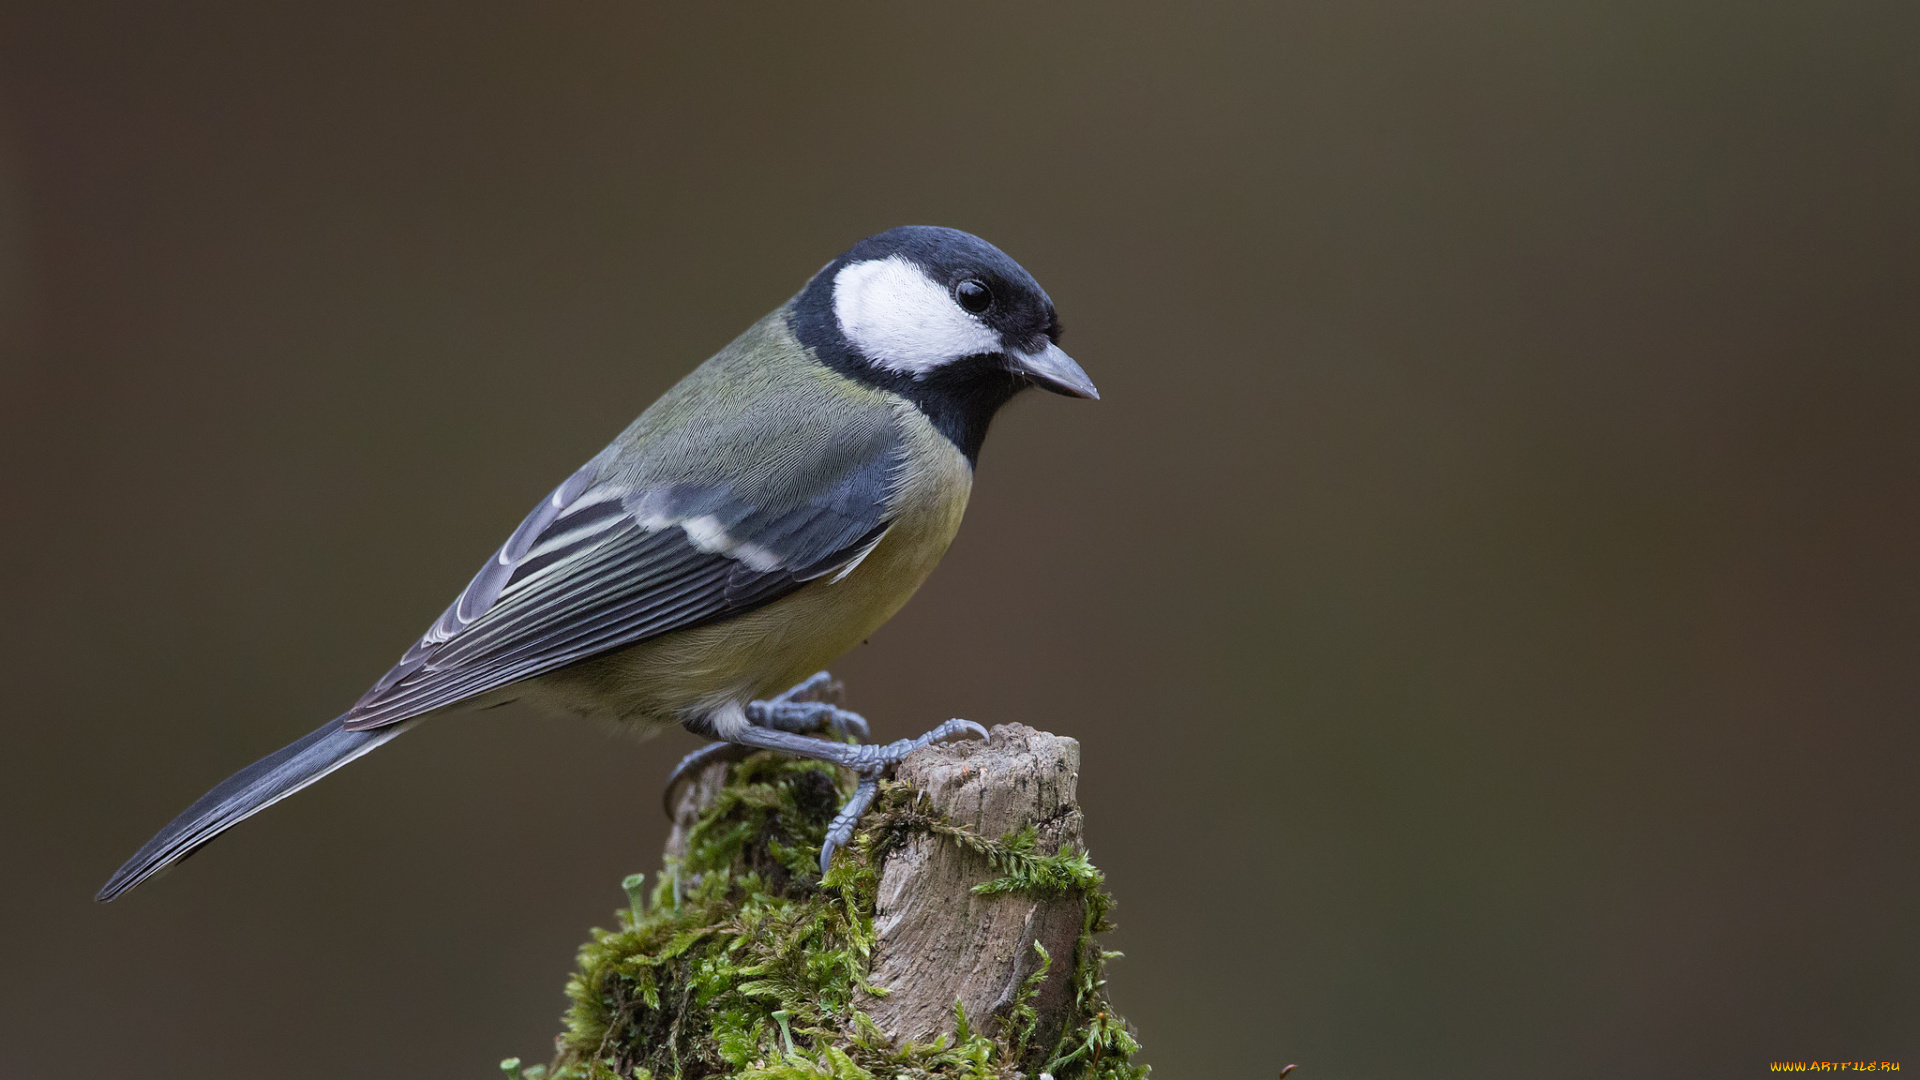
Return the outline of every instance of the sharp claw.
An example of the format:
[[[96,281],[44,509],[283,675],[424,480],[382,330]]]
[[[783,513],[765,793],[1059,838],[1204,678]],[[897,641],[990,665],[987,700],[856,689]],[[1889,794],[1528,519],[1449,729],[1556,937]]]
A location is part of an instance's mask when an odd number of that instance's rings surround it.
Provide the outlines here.
[[[942,727],[953,726],[954,730],[949,737],[963,732],[972,734],[983,740],[990,740],[990,734],[987,729],[978,723],[967,720],[955,718]]]
[[[914,741],[916,749],[937,743],[950,740],[962,735],[973,735],[984,740],[990,738],[988,731],[977,723],[967,720],[956,718],[948,721]]]
[[[843,737],[850,735],[857,741],[863,743],[868,742],[871,737],[871,731],[867,721],[858,714],[843,711],[833,720],[833,725]]]
[[[674,819],[674,795],[681,782],[691,779],[694,774],[711,762],[724,760],[735,761],[743,759],[751,750],[731,743],[717,742],[711,743],[688,754],[675,766],[663,787],[663,807],[669,820]]]
[[[849,843],[860,818],[872,803],[877,793],[877,776],[862,775],[854,793],[836,815],[829,825],[820,856],[821,873],[823,877],[828,873],[833,852]]]

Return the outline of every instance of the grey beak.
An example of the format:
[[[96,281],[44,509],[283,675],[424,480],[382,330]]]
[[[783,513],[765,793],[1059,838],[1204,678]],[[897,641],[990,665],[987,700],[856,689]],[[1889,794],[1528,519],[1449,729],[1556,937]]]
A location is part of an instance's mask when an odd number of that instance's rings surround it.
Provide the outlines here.
[[[1011,356],[1016,370],[1031,377],[1040,387],[1062,395],[1098,400],[1100,394],[1083,369],[1069,356],[1055,344],[1049,343],[1045,349],[1036,353],[1012,352]]]

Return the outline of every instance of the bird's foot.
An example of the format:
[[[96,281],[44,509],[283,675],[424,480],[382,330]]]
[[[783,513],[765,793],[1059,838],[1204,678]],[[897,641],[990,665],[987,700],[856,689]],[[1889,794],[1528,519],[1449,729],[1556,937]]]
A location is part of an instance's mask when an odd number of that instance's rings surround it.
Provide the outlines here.
[[[750,702],[744,709],[748,721],[756,725],[797,734],[826,734],[844,740],[863,742],[870,738],[870,726],[862,716],[814,696],[836,695],[840,685],[833,681],[828,672],[822,671],[771,700]]]
[[[955,718],[916,738],[899,740],[884,746],[849,747],[861,758],[860,764],[849,764],[861,777],[854,793],[831,821],[821,850],[820,863],[823,878],[828,871],[834,851],[850,842],[855,828],[877,794],[877,784],[881,775],[912,753],[933,744],[965,734],[976,735],[983,740],[989,737],[985,728],[975,722]]]
[[[743,712],[751,724],[797,735],[824,734],[841,741],[861,742],[870,737],[870,727],[864,718],[825,699],[838,699],[844,688],[826,671],[820,671],[773,698],[747,704]],[[680,784],[714,762],[738,762],[752,752],[751,748],[728,742],[714,742],[689,753],[672,770],[663,789],[663,804],[668,817],[673,817],[674,796]]]
[[[830,822],[819,860],[824,877],[834,852],[848,843],[859,820],[875,799],[879,777],[913,752],[960,735],[989,736],[985,728],[969,720],[953,719],[920,736],[883,745],[864,744],[870,730],[865,718],[819,698],[839,696],[840,686],[824,670],[771,700],[751,702],[742,710],[749,724],[729,731],[729,741],[713,743],[686,756],[670,775],[666,789],[667,816],[673,817],[673,795],[678,784],[714,761],[739,761],[755,750],[772,750],[798,757],[824,761],[853,771],[859,778],[854,794]],[[710,736],[716,730],[705,721],[687,726]],[[815,733],[825,733],[837,738],[812,738]]]

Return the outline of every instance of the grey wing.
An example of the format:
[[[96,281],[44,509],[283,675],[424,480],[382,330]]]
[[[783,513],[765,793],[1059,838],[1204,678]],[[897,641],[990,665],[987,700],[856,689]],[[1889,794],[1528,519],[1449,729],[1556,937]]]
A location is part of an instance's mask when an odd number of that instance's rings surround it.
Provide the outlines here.
[[[803,494],[769,507],[724,485],[667,485],[636,491],[599,478],[594,464],[580,470],[537,507],[426,634],[343,717],[348,731],[381,727],[662,634],[731,617],[771,602],[818,578],[850,571],[879,541],[891,523],[886,499],[898,458],[892,453],[848,469]]]

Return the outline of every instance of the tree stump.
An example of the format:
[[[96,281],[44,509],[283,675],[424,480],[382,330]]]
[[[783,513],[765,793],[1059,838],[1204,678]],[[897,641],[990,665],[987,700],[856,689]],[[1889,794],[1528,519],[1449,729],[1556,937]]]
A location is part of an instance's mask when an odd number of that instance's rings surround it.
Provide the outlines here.
[[[997,875],[987,856],[934,835],[920,835],[887,856],[882,866],[875,923],[877,939],[871,982],[893,991],[867,1010],[877,1024],[893,1039],[925,1041],[954,1032],[956,999],[968,1016],[995,1019],[986,1029],[992,1035],[1023,984],[1038,966],[1037,941],[1052,958],[1069,959],[1082,927],[1086,903],[1076,894],[1039,898],[1013,893],[981,896],[972,887]],[[988,742],[967,741],[932,747],[912,755],[898,770],[898,780],[923,793],[931,811],[994,838],[1034,828],[1038,855],[1080,848],[1083,818],[1076,799],[1080,755],[1077,741],[1017,725],[995,726]],[[1046,979],[1032,1004],[1042,1022],[1038,1041],[1052,1043],[1066,1014],[1071,981],[1064,976]]]
[[[827,822],[851,783],[827,766],[757,754],[740,763],[713,762],[671,793],[672,830],[650,903],[641,903],[636,882],[619,930],[595,930],[568,990],[574,1001],[554,1064],[522,1071],[529,1079],[734,1076],[933,1077],[1144,1077],[1144,1068],[1129,1063],[1138,1043],[1105,998],[1097,936],[1111,902],[1083,851],[1078,742],[1018,724],[995,726],[988,741],[967,740],[923,749],[905,760],[823,882],[812,862]]]

